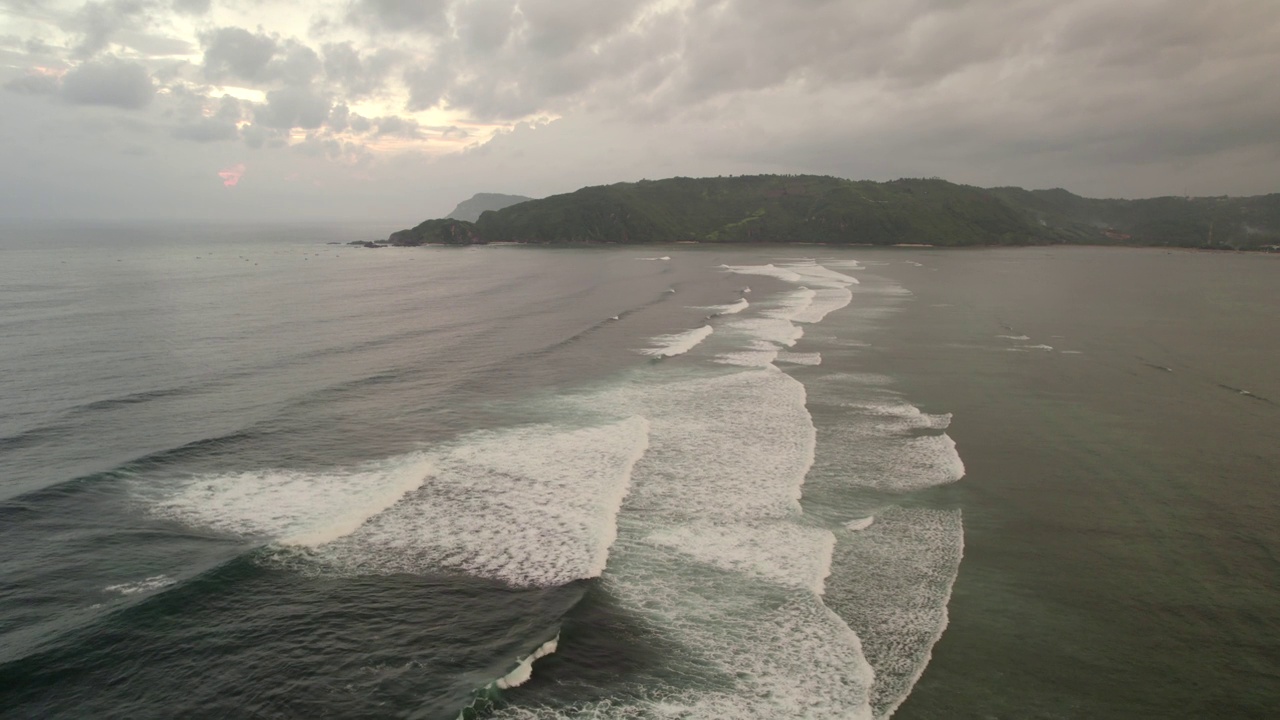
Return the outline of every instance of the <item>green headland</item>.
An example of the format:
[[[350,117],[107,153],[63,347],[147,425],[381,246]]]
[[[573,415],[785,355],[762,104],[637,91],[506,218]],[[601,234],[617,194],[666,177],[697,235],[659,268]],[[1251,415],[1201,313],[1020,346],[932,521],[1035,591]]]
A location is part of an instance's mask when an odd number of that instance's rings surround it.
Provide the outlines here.
[[[1085,198],[1062,189],[1030,190],[1015,187],[979,188],[932,178],[877,182],[808,175],[760,175],[652,180],[592,187],[482,212],[474,222],[450,218],[429,220],[389,236],[392,245],[515,243],[547,244],[750,243],[818,243],[840,245],[1008,246],[1058,244],[1143,246],[1280,251],[1280,194],[1249,197],[1166,197],[1134,200]]]

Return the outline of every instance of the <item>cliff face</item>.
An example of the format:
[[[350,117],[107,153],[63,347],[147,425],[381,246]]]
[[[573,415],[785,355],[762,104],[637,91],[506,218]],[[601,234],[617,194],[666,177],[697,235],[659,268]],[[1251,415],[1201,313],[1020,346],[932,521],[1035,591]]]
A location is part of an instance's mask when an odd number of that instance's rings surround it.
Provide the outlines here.
[[[392,244],[515,242],[530,243],[645,243],[687,241],[729,243],[926,244],[944,246],[1056,244],[1097,244],[1260,249],[1280,243],[1280,194],[1248,198],[1159,198],[1147,200],[1099,200],[1080,197],[1063,190],[1029,191],[1018,188],[985,189],[933,179],[906,179],[883,183],[818,176],[742,176],[710,178],[678,178],[582,188],[575,192],[521,203],[482,213],[475,223],[458,220],[432,220],[391,236]]]
[[[531,200],[533,198],[517,195],[511,195],[492,193],[479,193],[461,203],[445,218],[475,223],[482,213],[490,210],[497,211],[516,204]]]

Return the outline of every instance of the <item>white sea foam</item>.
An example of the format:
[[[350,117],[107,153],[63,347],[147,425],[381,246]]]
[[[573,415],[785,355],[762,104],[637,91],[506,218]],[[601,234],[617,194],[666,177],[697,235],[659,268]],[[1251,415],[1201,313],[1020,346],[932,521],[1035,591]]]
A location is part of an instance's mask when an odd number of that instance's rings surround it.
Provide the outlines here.
[[[310,556],[330,569],[345,574],[419,573],[452,569],[521,586],[555,586],[602,573],[617,531],[617,514],[630,486],[631,470],[648,445],[648,422],[639,416],[603,425],[572,430],[554,426],[537,426],[476,433],[435,454],[436,473],[415,492],[350,535],[316,549]]]
[[[830,313],[848,306],[854,297],[848,287],[860,283],[857,279],[816,264],[793,264],[785,267],[771,265],[759,266],[724,266],[734,272],[768,275],[793,283],[805,283],[814,287],[803,287],[778,299],[776,307],[764,312],[765,317],[793,322],[819,323]]]
[[[784,352],[777,352],[776,361],[786,363],[799,365],[814,366],[820,365],[822,360],[821,354],[816,352],[806,353]]]
[[[1028,336],[1024,335],[998,335],[997,337],[1004,339],[1019,341],[1026,341],[1032,339]]]
[[[102,588],[106,592],[112,592],[127,596],[149,592],[173,585],[177,581],[166,575],[162,574],[145,578],[141,580],[113,585]]]
[[[830,268],[853,270],[861,270],[866,269],[864,265],[858,261],[854,260],[849,260],[845,261],[839,260],[833,260],[831,261],[824,261],[823,265]]]
[[[639,258],[640,260],[653,261],[668,261],[671,259],[670,256],[663,256],[659,257],[645,257]]]
[[[914,405],[894,399],[895,400],[868,401],[845,403],[843,407],[856,408],[876,419],[876,428],[899,431],[921,429],[944,430],[950,426],[953,417],[950,413],[938,414],[926,414]]]
[[[612,598],[662,644],[672,648],[662,674],[680,680],[673,684],[657,679],[604,700],[560,711],[543,707],[506,707],[495,712],[498,718],[674,718],[731,717],[763,720],[784,717],[871,718],[872,675],[857,634],[820,600],[830,573],[835,533],[806,522],[797,503],[814,455],[814,432],[803,385],[771,365],[724,374],[679,379],[673,366],[653,365],[639,371],[635,382],[566,399],[574,410],[642,415],[650,421],[649,448],[632,470],[632,487],[619,518],[619,532],[602,579]],[[776,355],[777,343],[751,336],[745,355]],[[794,328],[784,314],[795,306],[778,308],[783,317],[765,318],[773,335],[782,326]],[[738,329],[755,336],[762,326],[750,323]]]
[[[843,720],[872,720],[870,693],[873,677],[857,635],[812,593],[799,591],[787,598],[764,601],[747,587],[720,586],[700,589],[697,577],[692,582],[668,581],[646,593],[646,588],[628,580],[610,583],[624,606],[657,632],[664,631],[680,639],[681,655],[665,659],[686,678],[685,686],[646,687],[638,694],[580,704],[564,710],[542,706],[501,708],[492,716],[504,720],[556,720],[567,718],[610,720],[732,718],[736,720],[776,720],[780,718],[839,718]],[[646,602],[645,595],[661,597],[661,602]],[[700,606],[689,604],[696,598]]]
[[[698,521],[662,529],[649,535],[647,540],[683,553],[699,561],[724,570],[740,572],[747,576],[802,589],[808,589],[819,595],[823,594],[824,582],[830,571],[830,560],[836,537],[828,530],[800,525],[792,521],[775,521],[752,524],[725,524]]]
[[[635,687],[621,687],[608,699],[559,710],[546,707],[506,707],[495,712],[497,718],[827,718],[870,718],[891,712],[917,678],[945,621],[945,593],[933,593],[942,577],[948,591],[955,572],[934,572],[947,564],[947,548],[928,556],[931,545],[907,532],[905,567],[896,567],[885,554],[896,546],[881,540],[902,524],[893,510],[845,521],[863,507],[831,520],[831,529],[817,527],[802,514],[798,500],[814,459],[815,435],[804,386],[773,366],[804,333],[799,324],[811,310],[817,320],[851,301],[822,291],[848,291],[841,278],[800,274],[801,267],[750,266],[754,273],[806,285],[777,299],[776,306],[716,327],[744,349],[715,357],[721,363],[762,367],[711,375],[688,364],[646,364],[630,383],[566,399],[572,411],[643,416],[649,421],[649,448],[631,470],[631,490],[618,517],[618,533],[602,581],[610,596],[667,652],[661,678],[649,675]],[[960,462],[949,437],[938,433],[951,420],[890,399],[845,407],[861,433],[846,429],[833,437],[845,453],[871,449],[872,461],[851,465],[858,474],[897,468],[910,475],[898,490],[933,485],[948,462],[944,451],[930,466],[914,442],[933,443]],[[863,615],[850,614],[870,636],[887,680],[876,683],[857,632],[821,601],[838,584],[845,601],[847,561],[833,574],[833,561],[843,546],[856,547],[867,562],[855,583],[924,591],[928,601],[881,592]],[[848,375],[885,397],[888,378]],[[819,313],[821,304],[843,303]]]
[[[808,305],[802,310],[793,316],[793,321],[805,323],[819,323],[830,313],[847,307],[852,301],[853,296],[851,291],[843,287],[836,288],[825,288],[814,291],[814,296]]]
[[[950,436],[944,434],[935,436],[923,436],[906,439],[869,453],[858,472],[853,475],[863,485],[880,489],[900,491],[916,490],[957,481],[965,475],[964,464],[956,450],[956,445]]]
[[[814,428],[805,404],[804,385],[772,366],[703,378],[631,384],[574,399],[588,407],[644,416],[649,422],[650,449],[636,465],[635,476],[647,478],[634,484],[628,503],[629,508],[703,520],[734,520],[787,517],[799,512],[800,487],[813,460]]]
[[[894,297],[905,297],[914,296],[913,292],[903,286],[887,283],[882,284],[868,285],[861,286],[858,290],[860,295]]]
[[[842,404],[850,413],[846,421],[824,427],[822,439],[824,448],[823,473],[838,473],[842,483],[883,491],[908,492],[954,482],[964,477],[965,468],[952,438],[946,434],[920,434],[921,431],[944,429],[950,422],[950,415],[928,415],[911,406],[886,401],[879,403],[852,403]]]
[[[162,495],[153,499],[151,510],[156,515],[194,526],[247,537],[259,537],[286,545],[317,546],[351,533],[371,517],[389,508],[408,493],[419,487],[432,470],[432,463],[424,453],[414,453],[354,468],[325,472],[279,469],[190,477],[164,489]]]
[[[1073,350],[1062,350],[1060,354],[1070,354],[1072,355],[1083,354],[1083,351]]]
[[[814,290],[804,287],[781,295],[772,302],[773,306],[763,310],[762,315],[769,318],[791,321],[810,307],[814,301],[816,294]]]
[[[772,306],[761,313],[761,317],[748,318],[732,321],[727,327],[749,337],[748,354],[734,353],[720,356],[719,361],[734,364],[753,366],[770,363],[776,359],[776,351],[772,356],[766,355],[772,349],[794,346],[803,335],[804,330],[794,324],[793,319],[808,308],[814,301],[816,291],[806,288],[801,288],[784,294],[772,302]]]
[[[584,403],[643,414],[651,420],[651,448],[637,464],[618,545],[604,579],[612,595],[637,618],[684,651],[672,661],[675,676],[710,678],[695,687],[645,688],[644,700],[612,701],[581,709],[586,717],[869,717],[868,695],[871,678],[856,635],[818,599],[828,572],[834,534],[804,523],[797,503],[805,476],[813,461],[814,437],[803,385],[771,366],[716,376],[674,381],[650,381],[584,397]]]
[[[750,305],[746,299],[741,299],[736,302],[731,304],[723,305],[708,306],[705,309],[719,315],[737,314],[747,309]]]
[[[822,379],[824,386],[837,387],[848,383],[877,387],[884,387],[894,384],[894,379],[886,375],[874,373],[863,373],[845,372],[843,373],[831,373]]]
[[[859,280],[851,276],[830,269],[822,265],[793,265],[788,268],[801,275],[810,285],[819,282],[836,286],[843,286],[855,284],[859,284]]]
[[[772,264],[767,265],[749,266],[733,266],[725,265],[719,266],[731,272],[737,274],[767,276],[790,282],[800,282],[802,279],[801,275],[789,269],[778,267]]]
[[[1023,346],[1024,349],[1035,350],[1052,351],[1054,347],[1044,344],[1039,344],[1035,345],[1031,345]]]
[[[734,352],[718,354],[715,359],[717,363],[747,367],[762,367],[773,364],[780,352],[776,344],[761,340],[753,340],[746,349]]]
[[[833,573],[827,584],[826,602],[861,637],[863,650],[875,673],[870,700],[876,718],[888,718],[905,699],[929,662],[932,648],[947,625],[947,606],[963,552],[963,530],[960,511],[889,508],[878,514],[875,523],[839,537],[833,561]]]
[[[850,532],[855,532],[864,530],[872,525],[875,520],[874,516],[867,516],[869,517],[860,518],[848,521],[843,524],[843,527]]]
[[[742,332],[755,340],[761,340],[780,346],[790,347],[795,345],[804,334],[804,329],[795,325],[789,320],[780,318],[757,317],[759,318],[746,318],[729,323],[728,327]]]
[[[657,336],[650,340],[658,346],[638,351],[644,354],[657,357],[669,357],[686,353],[713,333],[713,329],[709,324],[701,327],[679,333]]]
[[[518,659],[517,667],[507,674],[494,682],[494,686],[500,689],[507,689],[522,685],[532,677],[532,668],[535,661],[547,655],[554,653],[558,647],[559,635],[543,644],[527,657]]]

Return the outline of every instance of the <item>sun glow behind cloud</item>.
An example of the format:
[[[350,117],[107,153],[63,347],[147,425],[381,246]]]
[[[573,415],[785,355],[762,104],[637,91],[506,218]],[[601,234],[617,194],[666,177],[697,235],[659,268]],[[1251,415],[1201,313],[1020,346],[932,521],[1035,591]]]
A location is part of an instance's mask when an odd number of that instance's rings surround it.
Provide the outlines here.
[[[1280,15],[1261,1],[1119,3],[1102,0],[939,3],[935,0],[826,0],[797,5],[749,0],[323,0],[303,5],[282,0],[0,0],[0,133],[9,138],[10,168],[33,168],[0,180],[0,213],[53,212],[53,197],[73,188],[96,213],[207,213],[214,173],[241,159],[253,168],[253,193],[215,193],[228,207],[265,216],[317,211],[378,214],[377,203],[413,218],[430,202],[446,212],[465,192],[492,191],[542,194],[613,181],[676,175],[806,172],[876,179],[932,174],[972,184],[1018,184],[1116,195],[1273,192],[1276,186],[1280,85],[1272,81],[1280,56]],[[271,189],[292,173],[323,181],[324,193]],[[105,189],[89,180],[122,160],[133,181]],[[343,187],[366,194],[358,205],[344,205]]]
[[[222,178],[224,187],[231,188],[236,187],[246,171],[246,165],[243,163],[238,163],[218,172],[218,176]]]
[[[425,108],[413,101],[408,70],[433,60],[432,40],[404,32],[376,32],[352,20],[356,1],[324,0],[304,5],[244,0],[214,0],[203,15],[172,12],[169,0],[48,0],[37,5],[0,4],[0,20],[43,48],[41,62],[20,69],[28,75],[52,78],[51,92],[56,92],[59,78],[80,65],[96,63],[134,64],[144,68],[155,84],[156,109],[166,118],[178,118],[173,136],[202,141],[242,140],[253,149],[294,147],[335,142],[373,156],[408,153],[439,157],[482,144],[524,120],[545,121],[545,116],[482,120],[442,99]],[[210,67],[210,45],[218,31],[237,29],[240,42],[221,71]],[[269,54],[255,66],[251,59],[255,42]],[[389,57],[394,63],[374,67]],[[228,107],[226,97],[239,102]]]

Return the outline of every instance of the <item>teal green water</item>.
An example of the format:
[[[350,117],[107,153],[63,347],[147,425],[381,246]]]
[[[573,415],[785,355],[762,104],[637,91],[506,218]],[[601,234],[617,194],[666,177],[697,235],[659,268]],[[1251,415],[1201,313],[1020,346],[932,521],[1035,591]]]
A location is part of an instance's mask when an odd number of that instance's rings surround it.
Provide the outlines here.
[[[892,373],[924,410],[942,409],[956,416],[949,430],[969,471],[964,481],[936,490],[935,499],[964,509],[965,555],[950,605],[950,622],[922,679],[895,718],[1077,718],[1272,717],[1280,697],[1280,433],[1280,257],[1100,249],[1030,249],[1003,251],[864,253],[870,271],[893,277],[915,294],[900,315],[870,331],[860,365]],[[1054,349],[1011,350],[1035,344]]]

